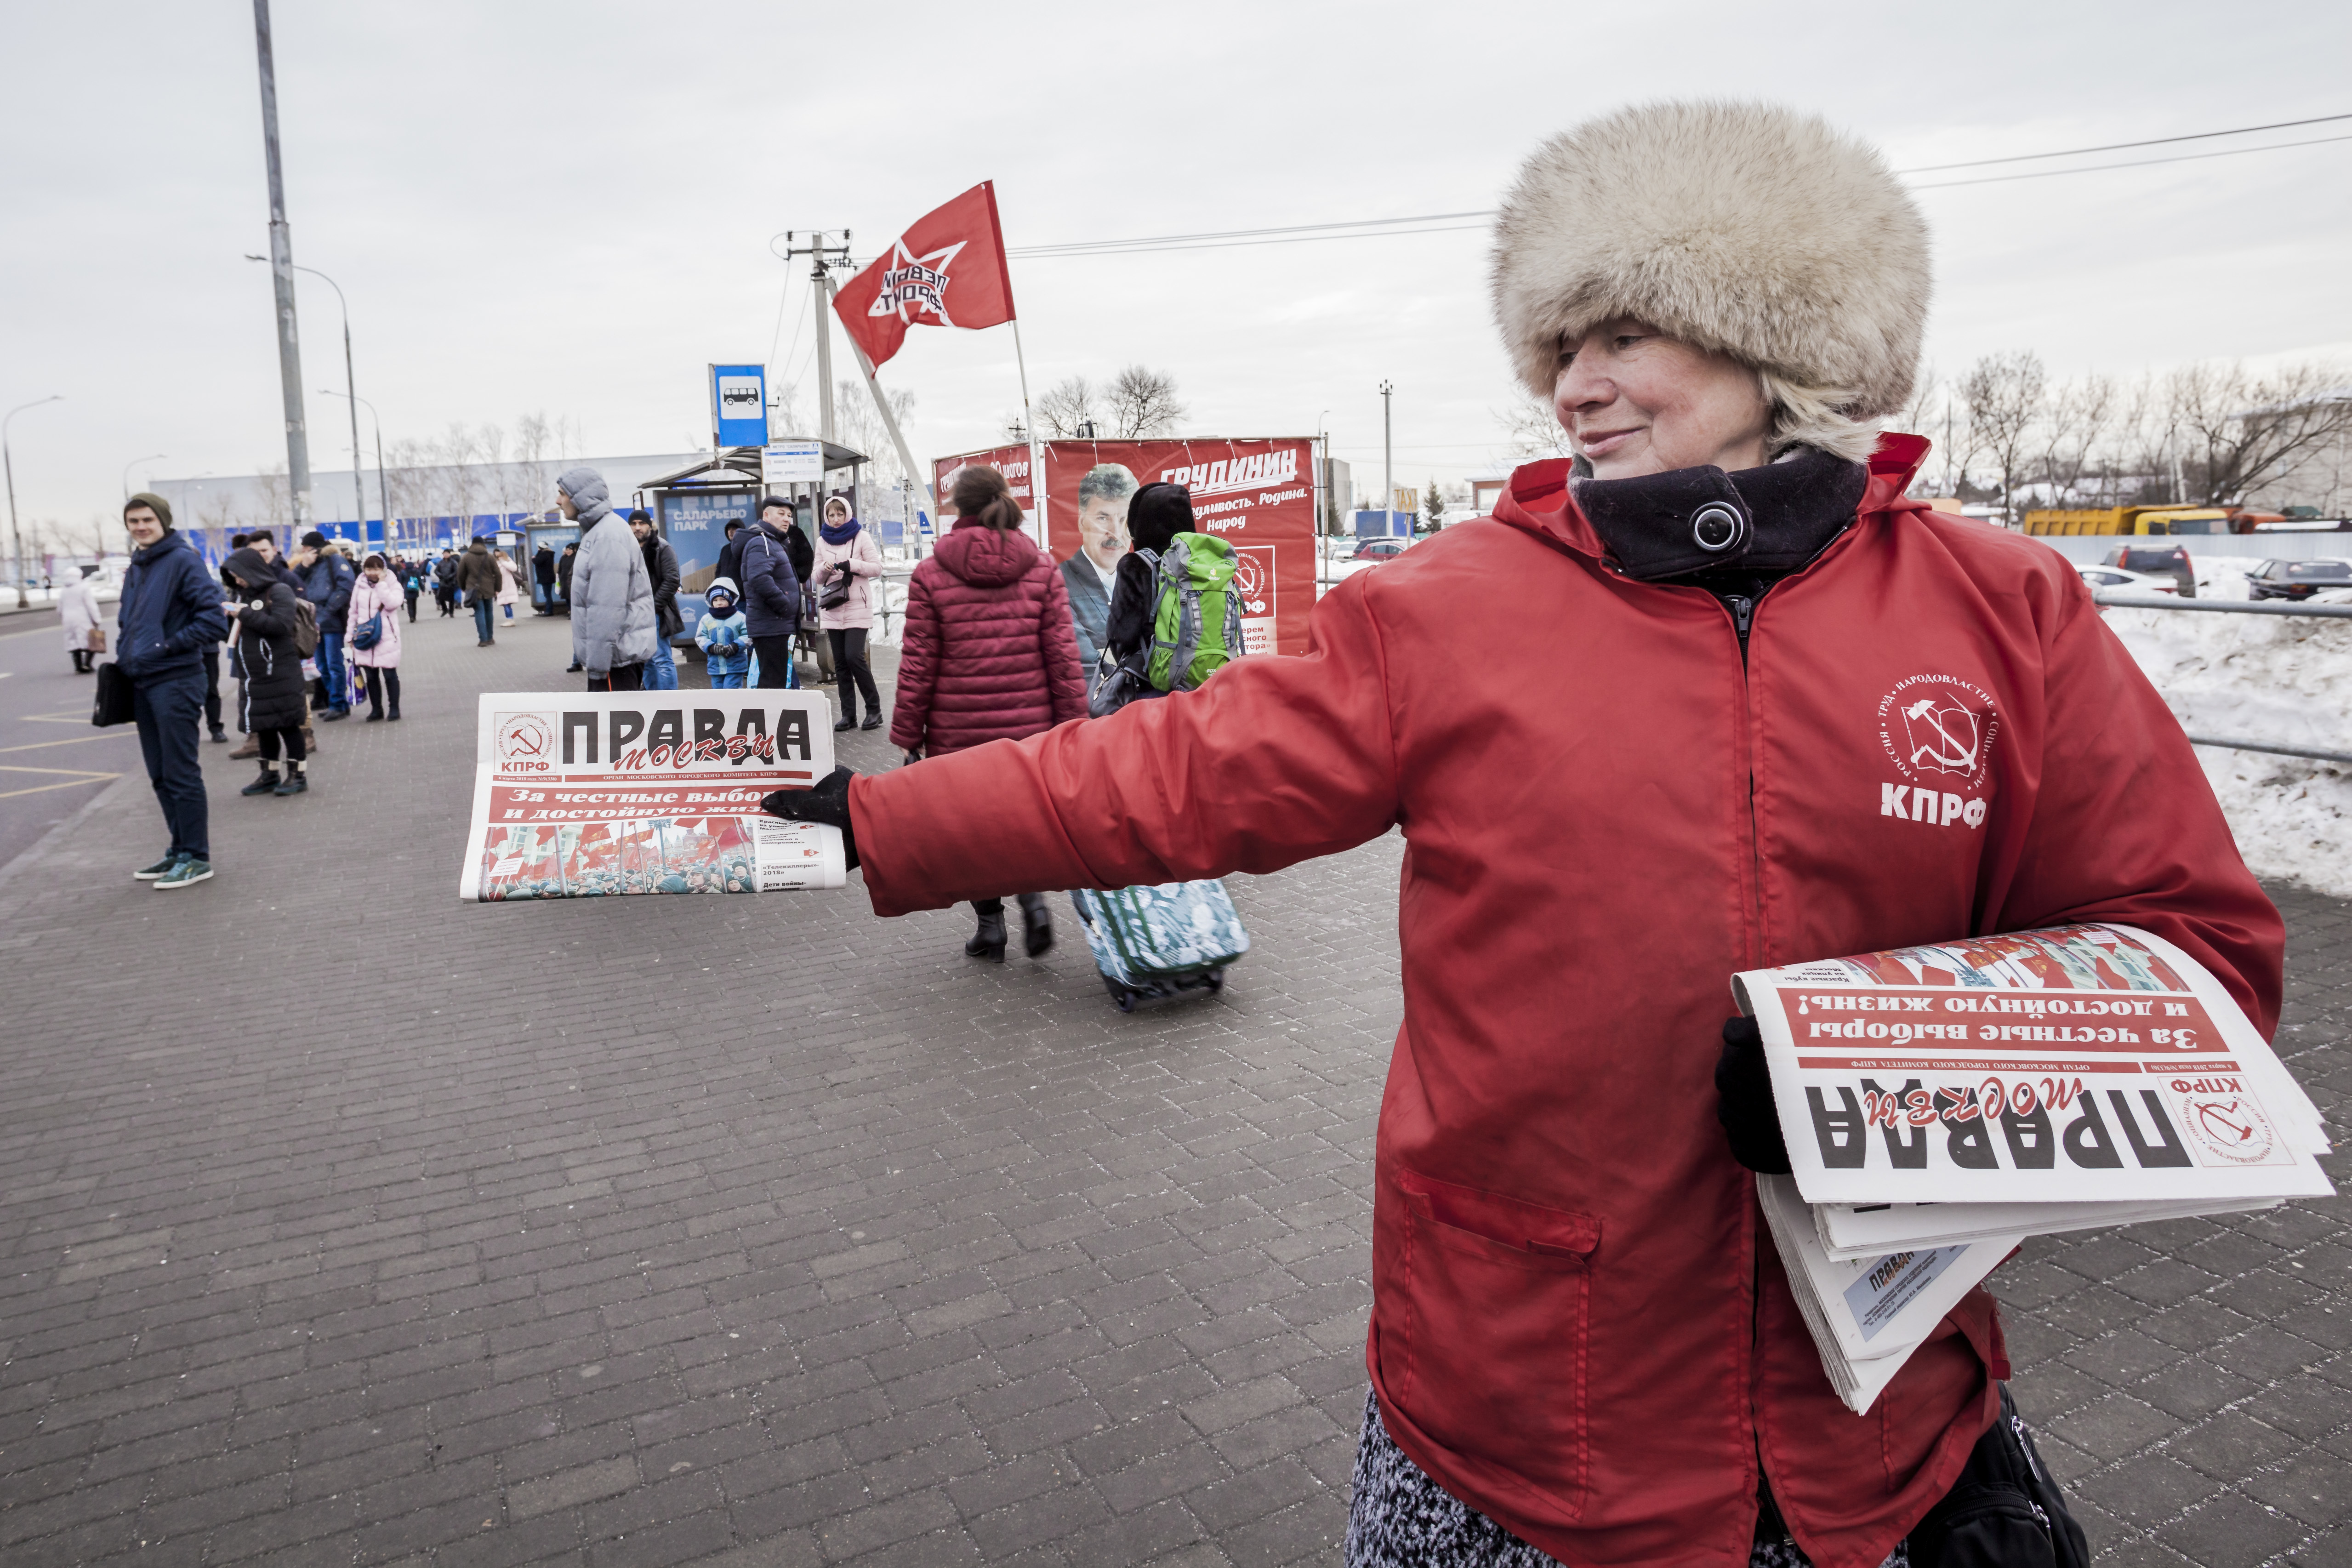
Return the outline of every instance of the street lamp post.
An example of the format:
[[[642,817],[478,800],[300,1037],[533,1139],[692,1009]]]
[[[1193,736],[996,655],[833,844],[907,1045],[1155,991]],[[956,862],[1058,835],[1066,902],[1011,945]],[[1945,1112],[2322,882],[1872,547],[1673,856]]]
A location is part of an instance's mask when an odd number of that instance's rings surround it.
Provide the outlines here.
[[[144,463],[160,460],[169,455],[163,454],[152,454],[134,460],[125,466],[122,474],[121,489],[123,500],[127,502],[130,495],[128,476],[131,470]]]
[[[63,399],[63,395],[53,395],[10,410],[5,416],[0,416],[0,468],[5,468],[13,553],[12,574],[15,579],[17,609],[26,608],[28,602],[24,582],[22,541],[13,488],[13,457],[6,441],[6,426],[18,414],[30,408]]]
[[[380,415],[370,401],[356,398],[355,394],[338,394],[329,389],[320,389],[323,395],[346,395],[356,405],[364,404],[370,410],[379,471],[380,502],[385,515],[383,520],[387,550],[391,549],[393,516],[388,495],[388,484],[382,448]],[[355,465],[355,489],[358,484],[357,470]],[[356,428],[354,413],[354,439],[356,447]]]
[[[1383,400],[1384,494],[1383,499],[1384,523],[1390,533],[1393,534],[1395,491],[1393,483],[1391,430],[1391,416],[1392,384],[1384,379],[1379,389]]]
[[[362,551],[365,549],[364,503],[362,476],[362,456],[357,422],[357,404],[347,300],[333,278],[314,268],[290,263],[292,270],[310,273],[328,282],[337,294],[341,313],[347,373],[347,397],[352,404],[351,411],[354,490],[354,510],[357,516]],[[267,262],[268,258],[247,254],[246,259]],[[389,543],[390,517],[388,510],[384,521]]]

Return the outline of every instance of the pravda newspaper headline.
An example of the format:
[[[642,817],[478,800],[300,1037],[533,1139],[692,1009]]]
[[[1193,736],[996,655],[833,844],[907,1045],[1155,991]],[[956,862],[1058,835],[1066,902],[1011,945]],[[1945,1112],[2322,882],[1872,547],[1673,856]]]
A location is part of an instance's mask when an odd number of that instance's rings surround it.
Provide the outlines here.
[[[761,798],[778,789],[811,787],[834,769],[831,708],[823,693],[754,689],[721,691],[483,694],[479,700],[476,783],[458,893],[467,901],[501,901],[663,893],[748,893],[843,887],[846,865],[840,832],[833,827],[784,822],[760,812]]]
[[[1734,998],[1758,1020],[1796,1185],[1809,1204],[2029,1203],[2267,1198],[2332,1194],[2316,1157],[2329,1147],[2318,1112],[2218,981],[2183,950],[2138,928],[2102,922],[2000,934],[1738,974]]]

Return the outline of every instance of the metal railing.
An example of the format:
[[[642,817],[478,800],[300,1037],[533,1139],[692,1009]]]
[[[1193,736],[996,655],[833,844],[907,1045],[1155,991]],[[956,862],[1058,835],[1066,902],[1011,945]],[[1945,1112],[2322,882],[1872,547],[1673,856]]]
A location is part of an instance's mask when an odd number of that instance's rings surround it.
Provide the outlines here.
[[[2164,595],[2126,593],[2115,590],[2095,590],[2093,600],[2101,606],[2330,618],[2352,618],[2352,605],[2184,599]],[[2193,745],[2238,750],[2352,764],[2352,752],[2294,746],[2234,738],[2191,734],[2187,736]]]
[[[2167,595],[2126,593],[2116,590],[2095,590],[2093,600],[2101,606],[2334,618],[2352,618],[2352,605],[2188,599]]]

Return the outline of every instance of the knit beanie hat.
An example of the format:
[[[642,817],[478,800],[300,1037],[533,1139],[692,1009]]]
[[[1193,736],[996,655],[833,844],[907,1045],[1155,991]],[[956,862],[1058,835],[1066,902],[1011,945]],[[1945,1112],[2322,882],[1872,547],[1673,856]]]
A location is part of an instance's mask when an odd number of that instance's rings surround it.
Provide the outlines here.
[[[302,535],[300,542],[304,547],[315,550],[325,547],[329,542],[328,538],[320,531],[311,530]]]
[[[1165,551],[1175,534],[1193,531],[1194,520],[1189,491],[1173,483],[1155,482],[1139,488],[1129,500],[1128,511],[1129,532],[1136,548],[1158,552]]]
[[[131,495],[124,504],[124,514],[133,508],[143,505],[151,509],[167,529],[173,527],[173,514],[170,503],[162,497],[152,492],[142,491]]]
[[[1876,420],[1902,409],[1914,384],[1932,286],[1927,226],[1910,195],[1875,150],[1810,114],[1757,102],[1663,102],[1621,110],[1554,136],[1528,159],[1498,216],[1492,263],[1493,311],[1522,384],[1547,399],[1556,384],[1561,342],[1624,317],[1797,384],[1846,420]]]

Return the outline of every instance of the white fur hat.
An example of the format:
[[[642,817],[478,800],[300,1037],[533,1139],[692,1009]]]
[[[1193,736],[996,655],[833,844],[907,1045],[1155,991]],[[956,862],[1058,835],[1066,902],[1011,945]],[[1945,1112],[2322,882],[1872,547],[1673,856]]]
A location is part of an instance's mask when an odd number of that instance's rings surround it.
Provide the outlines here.
[[[1835,132],[1820,118],[1766,104],[1717,102],[1667,102],[1620,110],[1551,138],[1528,160],[1497,219],[1492,276],[1496,318],[1521,380],[1540,397],[1553,391],[1561,340],[1624,316],[1822,393],[1852,420],[1875,420],[1900,410],[1913,387],[1931,288],[1927,227],[1909,195],[1873,147]]]

